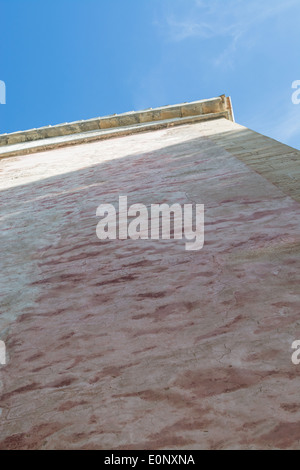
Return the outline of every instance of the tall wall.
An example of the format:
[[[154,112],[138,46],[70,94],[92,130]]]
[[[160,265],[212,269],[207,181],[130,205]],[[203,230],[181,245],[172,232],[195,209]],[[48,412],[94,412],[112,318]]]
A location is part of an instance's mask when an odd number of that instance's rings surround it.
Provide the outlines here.
[[[0,449],[100,448],[104,449],[297,448],[300,437],[299,416],[299,369],[291,361],[291,342],[300,338],[299,319],[299,223],[300,217],[299,152],[223,118],[40,152],[30,155],[7,158],[0,161],[1,239],[1,277],[2,313],[0,319],[0,337],[7,344],[7,365],[0,368],[1,392]],[[202,251],[186,252],[183,240],[99,240],[96,236],[96,209],[100,203],[118,204],[119,195],[128,195],[128,203],[197,203],[205,205],[205,243]]]

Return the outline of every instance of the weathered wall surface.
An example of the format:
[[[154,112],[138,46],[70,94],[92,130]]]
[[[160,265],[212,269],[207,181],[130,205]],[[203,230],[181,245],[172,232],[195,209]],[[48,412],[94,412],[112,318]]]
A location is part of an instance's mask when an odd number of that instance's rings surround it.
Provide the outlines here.
[[[9,364],[0,368],[1,392],[0,449],[46,449],[85,448],[120,449],[299,448],[300,430],[299,367],[291,363],[291,343],[300,337],[299,314],[299,183],[299,152],[258,135],[224,119],[184,126],[0,161],[1,201],[1,297],[0,338],[6,341]],[[128,203],[205,203],[205,246],[200,252],[186,252],[183,241],[122,240],[101,242],[96,237],[96,207],[102,203],[117,203],[119,195],[128,195]]]

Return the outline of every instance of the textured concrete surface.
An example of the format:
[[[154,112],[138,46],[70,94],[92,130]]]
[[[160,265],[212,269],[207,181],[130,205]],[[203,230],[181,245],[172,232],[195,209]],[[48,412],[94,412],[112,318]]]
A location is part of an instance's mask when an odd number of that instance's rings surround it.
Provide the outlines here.
[[[221,119],[39,153],[24,157],[14,157],[0,161],[1,203],[1,299],[0,338],[6,342],[8,364],[0,367],[1,393],[0,449],[257,449],[261,448],[300,449],[299,367],[291,362],[291,343],[300,337],[299,303],[299,183],[299,152],[259,135],[225,119]],[[128,195],[129,203],[205,203],[205,246],[199,253],[184,251],[184,240],[157,241],[147,240],[99,241],[96,237],[96,207],[102,203],[117,203],[119,195]]]

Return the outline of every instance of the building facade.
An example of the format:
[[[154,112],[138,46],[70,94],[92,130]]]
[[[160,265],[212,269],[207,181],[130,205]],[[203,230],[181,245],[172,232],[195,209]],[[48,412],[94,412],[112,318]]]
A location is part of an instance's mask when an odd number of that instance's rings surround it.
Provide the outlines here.
[[[6,363],[0,366],[0,449],[298,449],[300,436],[299,367],[292,360],[292,343],[300,338],[299,311],[299,288],[300,152],[235,123],[229,97],[222,96],[214,99],[84,121],[0,136],[1,226],[1,294],[0,339],[6,346]],[[96,229],[99,218],[95,212],[101,203],[117,207],[120,196],[127,196],[128,204],[179,204],[204,205],[204,246],[198,251],[186,251],[183,239],[98,239]]]

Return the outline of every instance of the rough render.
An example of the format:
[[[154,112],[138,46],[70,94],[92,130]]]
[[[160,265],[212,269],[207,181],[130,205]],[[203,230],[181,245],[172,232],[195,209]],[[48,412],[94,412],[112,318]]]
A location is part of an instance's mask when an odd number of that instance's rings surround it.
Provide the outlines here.
[[[0,369],[1,387],[0,449],[245,449],[274,448],[299,449],[300,431],[299,368],[291,362],[291,343],[300,337],[299,312],[299,156],[299,152],[224,119],[209,121],[7,159],[0,162],[1,193],[1,337],[7,344],[8,364]],[[200,252],[186,252],[183,241],[99,241],[96,237],[96,208],[101,203],[117,203],[120,194],[128,195],[129,203],[205,203],[205,246]]]

